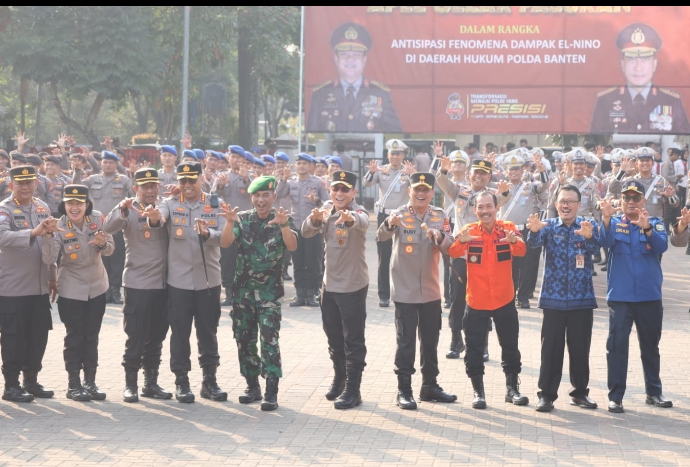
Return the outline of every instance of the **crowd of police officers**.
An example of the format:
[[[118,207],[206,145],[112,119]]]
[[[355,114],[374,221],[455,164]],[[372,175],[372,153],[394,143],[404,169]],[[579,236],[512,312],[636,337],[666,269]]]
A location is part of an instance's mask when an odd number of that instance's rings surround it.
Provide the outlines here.
[[[67,398],[79,401],[106,399],[95,382],[98,359],[98,338],[106,303],[123,304],[125,402],[136,402],[141,397],[168,399],[174,395],[157,384],[163,343],[170,330],[170,369],[175,376],[175,398],[182,403],[194,402],[187,372],[191,371],[190,333],[195,325],[199,364],[203,372],[201,396],[216,401],[228,400],[216,378],[219,357],[217,332],[222,306],[230,306],[241,372],[248,384],[239,402],[261,401],[261,410],[275,410],[282,369],[279,341],[283,287],[292,261],[296,294],[288,306],[320,307],[335,377],[325,397],[339,410],[361,405],[360,387],[366,362],[365,327],[369,280],[364,248],[371,214],[356,202],[357,186],[379,188],[375,207],[379,307],[395,307],[397,405],[403,409],[417,409],[412,387],[417,335],[420,341],[421,401],[453,402],[458,398],[440,388],[437,350],[444,306],[449,309],[450,347],[445,357],[456,360],[466,349],[465,364],[475,392],[472,407],[485,409],[483,377],[492,320],[497,326],[506,381],[506,401],[525,406],[529,400],[519,393],[518,308],[531,308],[543,247],[550,289],[541,291],[539,307],[545,310],[542,334],[567,333],[573,386],[570,403],[587,409],[598,406],[587,395],[589,345],[595,299],[588,296],[597,261],[609,272],[608,301],[615,338],[609,337],[609,411],[622,413],[631,323],[637,323],[649,405],[671,407],[661,391],[658,348],[662,319],[660,259],[669,236],[674,246],[687,246],[689,217],[682,182],[688,170],[660,172],[658,150],[647,146],[634,149],[570,148],[552,153],[553,169],[542,148],[521,147],[499,154],[447,150],[440,142],[431,146],[435,156],[430,172],[419,172],[405,158],[408,147],[397,138],[386,142],[388,164],[371,163],[362,181],[337,156],[322,158],[297,153],[292,166],[286,153],[263,154],[231,144],[226,153],[191,148],[191,137],[184,137],[181,150],[169,145],[160,146],[160,169],[125,162],[106,138],[104,152],[81,153],[64,134],[53,153],[25,154],[23,134],[17,134],[18,150],[8,154],[0,150],[0,341],[5,400],[23,402],[55,394],[37,381],[52,322],[50,302],[57,298],[61,321],[66,325],[64,357],[68,378]],[[564,339],[547,338],[543,343],[538,411],[552,410],[560,377]],[[638,258],[646,277],[621,296],[621,285],[611,273],[640,274],[629,258]],[[436,187],[444,194],[443,206],[432,206]],[[258,376],[265,378],[266,392],[262,395]],[[572,291],[561,275],[571,273]],[[139,392],[138,375],[143,368],[144,382]],[[570,350],[571,340],[586,343]]]

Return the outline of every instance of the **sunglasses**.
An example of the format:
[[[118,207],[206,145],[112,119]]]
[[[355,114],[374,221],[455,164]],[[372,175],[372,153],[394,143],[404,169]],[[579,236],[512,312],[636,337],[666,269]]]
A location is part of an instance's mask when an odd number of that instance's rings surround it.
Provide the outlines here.
[[[188,184],[196,184],[198,179],[182,178],[177,180],[179,185]]]
[[[348,187],[341,184],[337,184],[331,187],[332,192],[333,191],[339,191],[345,193],[347,193],[351,191],[351,188],[348,188]]]
[[[630,202],[628,201],[640,202],[642,199],[642,195],[638,194],[639,195],[623,195],[622,197],[623,201]]]

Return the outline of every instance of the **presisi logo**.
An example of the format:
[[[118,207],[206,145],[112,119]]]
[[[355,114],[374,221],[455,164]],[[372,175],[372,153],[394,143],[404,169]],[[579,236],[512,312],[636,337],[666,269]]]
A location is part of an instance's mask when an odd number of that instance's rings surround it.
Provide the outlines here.
[[[546,111],[546,104],[507,104],[490,104],[472,103],[470,106],[469,115],[480,114],[510,114],[514,115],[521,114],[531,114],[529,115],[544,114]]]

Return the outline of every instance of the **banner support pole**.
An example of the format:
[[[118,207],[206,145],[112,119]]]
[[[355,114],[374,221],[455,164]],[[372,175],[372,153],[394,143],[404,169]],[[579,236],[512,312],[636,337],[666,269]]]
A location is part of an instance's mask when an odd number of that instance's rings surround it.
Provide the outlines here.
[[[300,43],[300,54],[299,89],[298,132],[298,153],[302,152],[302,135],[303,113],[302,102],[303,104],[303,71],[304,49],[304,21],[305,7],[301,5],[301,20]]]

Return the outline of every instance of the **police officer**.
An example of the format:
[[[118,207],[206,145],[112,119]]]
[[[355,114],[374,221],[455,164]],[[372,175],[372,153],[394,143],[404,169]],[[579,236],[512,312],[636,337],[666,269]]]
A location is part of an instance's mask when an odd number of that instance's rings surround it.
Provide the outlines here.
[[[281,316],[281,299],[284,294],[282,274],[284,251],[297,249],[297,233],[288,212],[283,209],[274,209],[276,178],[272,176],[259,176],[249,185],[248,190],[254,208],[237,213],[239,208],[229,205],[229,212],[225,216],[227,223],[222,234],[238,245],[238,262],[236,279],[233,286],[233,308],[231,314],[233,321],[233,332],[238,348],[240,370],[247,382],[247,387],[238,402],[247,404],[261,399],[261,390],[258,379],[259,374],[266,379],[266,393],[260,409],[268,412],[277,408],[278,381],[282,376],[282,367],[279,343],[279,335]],[[260,357],[256,347],[260,335]]]
[[[585,170],[588,157],[587,151],[583,148],[575,148],[566,154],[566,163],[569,164],[572,170],[572,176],[555,179],[552,183],[550,191],[555,194],[562,185],[573,185],[577,187],[581,194],[581,201],[577,215],[588,218],[597,218],[599,214],[596,208],[599,201],[597,189],[597,182],[591,178],[586,176]],[[556,209],[556,197],[553,195],[549,209],[549,218],[555,218],[559,216]]]
[[[53,216],[59,217],[57,211],[57,207],[62,199],[64,187],[70,183],[70,178],[61,172],[60,165],[60,157],[51,155],[44,158],[45,169],[47,182],[47,190],[45,196],[45,200],[48,205]]]
[[[660,375],[659,341],[661,337],[663,316],[662,293],[663,278],[660,257],[668,248],[666,230],[661,218],[650,216],[646,210],[645,187],[639,180],[626,181],[621,190],[623,216],[615,216],[615,210],[607,200],[601,200],[602,224],[600,228],[600,245],[609,249],[607,279],[607,301],[609,308],[609,337],[606,345],[607,353],[609,400],[608,411],[616,413],[624,412],[622,401],[625,394],[628,368],[629,338],[633,322],[636,326],[643,369],[647,404],[665,408],[672,407],[672,402],[663,396]]]
[[[289,156],[283,152],[278,151],[274,153],[275,161],[275,172],[276,176],[279,176],[279,171],[288,166],[289,162]],[[289,250],[284,253],[284,261],[283,278],[285,281],[289,281],[293,279],[289,274],[288,269],[292,262],[291,260],[292,256]],[[278,198],[275,206],[278,208],[282,208],[291,212],[291,198],[287,196],[282,198]]]
[[[158,176],[162,189],[161,194],[170,191],[171,186],[177,186],[176,166],[178,155],[177,149],[173,146],[169,145],[162,145],[160,149],[160,153],[159,157],[161,162],[162,167],[158,171]]]
[[[47,345],[48,333],[52,326],[49,292],[56,293],[55,261],[46,264],[41,261],[41,245],[52,240],[44,237],[55,231],[57,220],[51,217],[48,205],[34,197],[37,181],[35,168],[31,166],[18,166],[9,171],[11,196],[0,203],[0,302],[0,344],[2,360],[2,372],[6,383],[2,399],[17,402],[28,402],[37,397],[50,398],[54,393],[37,382],[37,375],[42,367],[42,359]],[[24,388],[18,383],[20,371],[24,377]]]
[[[220,233],[225,223],[225,218],[219,215],[225,203],[201,191],[201,165],[197,162],[183,162],[177,166],[178,182],[181,194],[164,199],[156,209],[149,207],[145,210],[151,227],[160,227],[161,222],[166,224],[169,238],[167,279],[168,289],[168,320],[171,329],[170,350],[171,358],[170,362],[171,370],[176,376],[176,399],[184,404],[194,402],[194,395],[191,391],[188,375],[191,368],[189,339],[193,320],[195,324],[199,356],[199,363],[203,370],[202,397],[218,401],[227,400],[227,393],[220,389],[216,380],[216,372],[220,360],[218,352],[217,332],[220,316],[220,247],[228,247],[230,243],[222,241]]]
[[[124,402],[138,402],[137,376],[140,369],[144,368],[145,382],[141,393],[142,397],[168,399],[172,397],[171,393],[162,389],[157,382],[161,357],[162,344],[168,331],[166,280],[166,265],[168,246],[168,235],[166,229],[150,229],[144,215],[147,206],[155,207],[160,191],[160,181],[157,170],[143,167],[135,172],[134,177],[136,197],[123,200],[107,216],[104,226],[104,231],[111,234],[123,231],[126,251],[126,258],[123,278],[124,292],[123,327],[127,336],[122,364],[125,369],[125,387],[123,395]]]
[[[289,169],[285,168],[281,172],[276,193],[278,198],[290,197],[292,204],[292,217],[296,225],[300,226],[313,209],[318,207],[330,197],[322,182],[319,178],[309,174],[309,166],[313,159],[309,154],[299,153],[294,167],[298,173],[294,176],[290,177]],[[294,274],[296,297],[290,302],[290,306],[304,306],[319,307],[316,297],[320,286],[319,281],[321,275],[323,252],[323,241],[322,236],[318,234],[310,238],[305,238],[298,231],[298,248],[291,254],[294,262]]]
[[[627,84],[619,87],[612,87],[599,92],[591,124],[590,133],[640,133],[685,134],[690,133],[690,125],[680,95],[675,91],[653,85],[652,79],[657,67],[656,53],[662,45],[662,40],[654,29],[644,23],[634,23],[624,28],[617,37],[616,44],[621,51],[621,69],[627,80]]]
[[[379,191],[378,200],[375,205],[375,212],[379,227],[392,212],[409,201],[409,177],[415,170],[413,165],[409,162],[402,164],[407,146],[401,140],[391,139],[385,144],[388,151],[388,158],[390,163],[379,167],[376,159],[370,162],[368,171],[364,178],[364,188],[379,184]],[[388,307],[390,300],[390,260],[392,252],[392,240],[377,240],[378,260],[378,291],[380,307]]]
[[[332,33],[330,44],[334,52],[333,58],[339,77],[335,80],[328,80],[319,84],[314,88],[311,100],[307,124],[307,132],[388,132],[397,133],[403,131],[392,101],[389,87],[377,81],[366,79],[363,75],[372,41],[368,32],[359,24],[349,22],[341,25]]]
[[[437,350],[442,314],[439,278],[439,262],[441,252],[446,252],[451,243],[449,232],[447,219],[443,210],[430,204],[434,194],[435,177],[429,173],[415,173],[410,176],[409,202],[393,211],[378,228],[377,240],[393,239],[393,252],[391,260],[392,296],[395,306],[396,342],[395,369],[398,379],[398,392],[395,403],[403,410],[414,410],[418,407],[412,393],[411,375],[415,373],[414,365],[417,328],[419,327],[421,371],[424,380],[419,394],[421,401],[454,402],[457,397],[444,391],[437,383],[438,367]]]
[[[112,254],[115,248],[112,236],[103,231],[103,214],[93,209],[87,186],[72,184],[65,186],[63,200],[58,207],[58,212],[62,214],[52,241],[45,241],[42,245],[43,259],[48,264],[55,262],[59,254],[62,255],[58,271],[58,312],[66,330],[63,355],[68,376],[68,388],[66,396],[74,401],[104,400],[107,395],[98,388],[95,381],[98,362],[98,347],[100,330],[106,306],[105,294],[108,288],[108,282],[101,256]],[[79,380],[80,372],[83,368],[84,374],[83,386]]]
[[[369,279],[365,255],[366,234],[369,224],[369,213],[355,202],[357,177],[354,173],[340,170],[332,173],[330,181],[330,198],[321,209],[315,209],[302,225],[302,236],[309,237],[321,232],[324,236],[326,248],[326,265],[321,303],[323,326],[328,340],[329,352],[334,368],[334,379],[326,395],[327,400],[336,400],[333,406],[337,409],[348,409],[361,404],[360,384],[366,356],[365,336],[366,302]]]
[[[120,202],[128,197],[133,197],[135,194],[132,188],[131,179],[117,172],[117,166],[120,160],[115,153],[103,150],[101,164],[102,173],[83,178],[84,174],[83,170],[74,170],[73,183],[77,184],[81,183],[89,188],[90,196],[94,204],[93,208],[103,213],[109,213]],[[111,256],[103,256],[104,264],[108,273],[108,278],[110,286],[110,296],[106,296],[106,303],[123,304],[120,291],[125,260],[125,249],[123,233],[119,232],[112,235],[115,242],[115,251]]]

